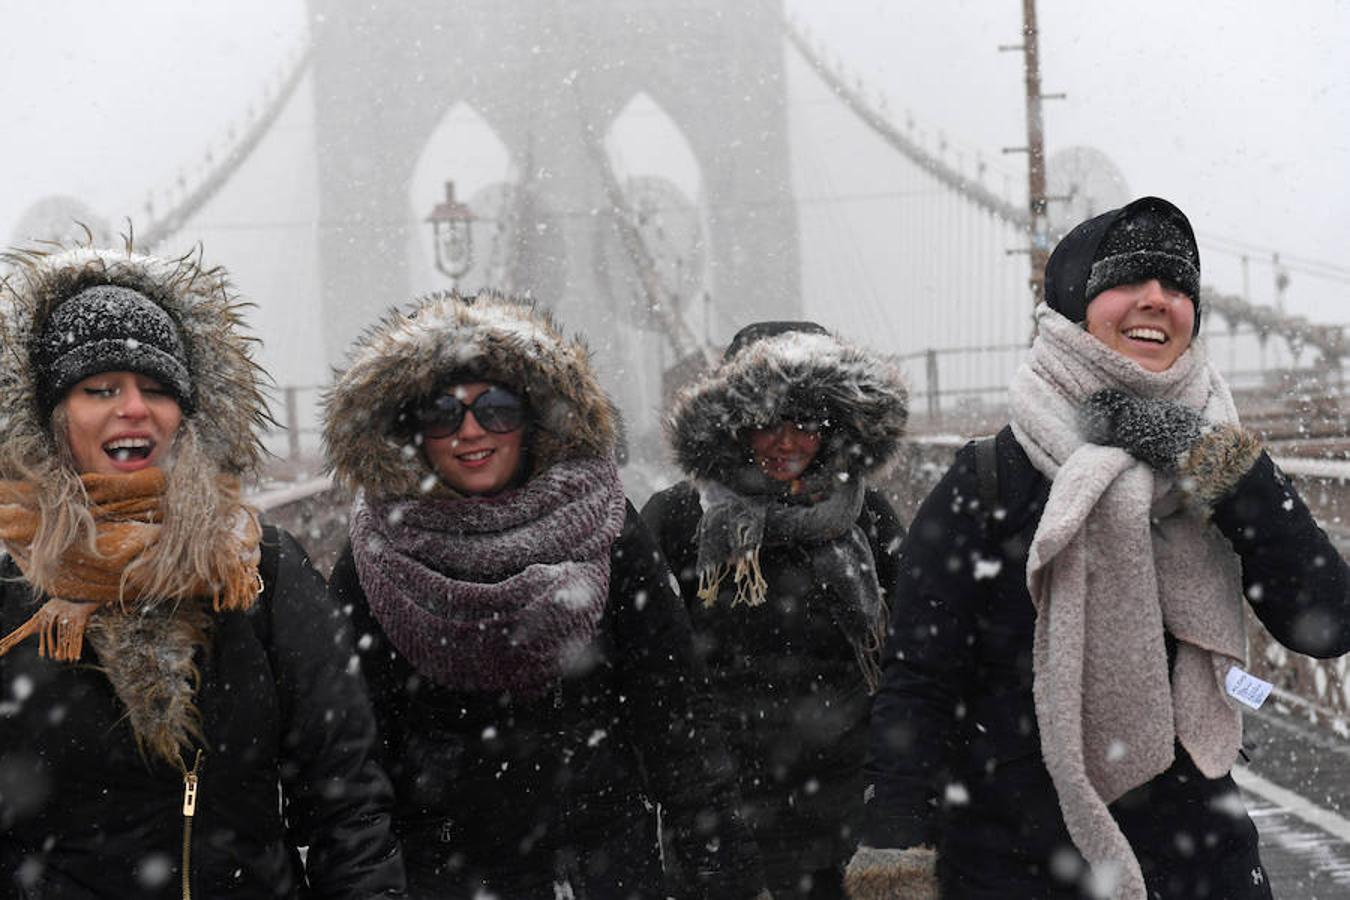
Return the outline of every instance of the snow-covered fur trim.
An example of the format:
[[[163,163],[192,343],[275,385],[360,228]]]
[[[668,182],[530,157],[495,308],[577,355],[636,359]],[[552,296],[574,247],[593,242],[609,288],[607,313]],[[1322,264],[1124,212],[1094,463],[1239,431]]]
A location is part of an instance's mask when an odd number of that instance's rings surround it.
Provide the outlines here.
[[[1212,511],[1213,505],[1230,492],[1257,461],[1262,451],[1259,439],[1238,425],[1218,425],[1200,437],[1183,457],[1180,467],[1181,484],[1186,492],[1188,505],[1207,517]]]
[[[530,406],[530,478],[562,460],[611,456],[617,447],[618,413],[595,376],[586,347],[579,336],[568,340],[553,317],[530,302],[489,291],[467,299],[454,292],[440,292],[417,299],[407,311],[392,311],[359,338],[350,352],[350,365],[324,397],[324,438],[330,470],[345,487],[362,489],[372,498],[420,495],[432,474],[405,420],[410,407],[456,381],[492,381],[522,392]]]
[[[204,644],[211,619],[209,606],[201,602],[187,601],[172,609],[161,606],[136,615],[97,615],[92,618],[88,635],[104,671],[126,709],[140,751],[173,763],[181,760],[181,753],[200,737],[200,714],[193,699],[201,676],[194,662],[195,648]]]
[[[206,454],[224,474],[243,475],[255,469],[262,457],[259,429],[270,420],[260,388],[264,375],[251,356],[255,339],[243,336],[241,310],[246,306],[235,297],[223,268],[205,268],[198,254],[167,260],[139,255],[131,251],[80,247],[49,250],[11,250],[2,259],[12,267],[0,292],[0,341],[5,349],[0,364],[0,477],[17,478],[30,474],[35,466],[60,454],[47,416],[43,415],[31,353],[50,314],[66,300],[94,285],[117,285],[137,291],[164,309],[174,321],[183,340],[196,406],[190,418]]]
[[[205,643],[211,598],[176,599],[174,586],[199,580],[213,584],[223,567],[256,566],[256,547],[252,559],[233,557],[239,542],[233,539],[240,510],[238,480],[256,469],[263,453],[259,429],[270,420],[261,386],[265,375],[251,357],[256,340],[243,334],[242,308],[223,269],[204,267],[199,254],[168,260],[135,254],[129,244],[123,251],[83,247],[9,251],[1,259],[11,267],[0,288],[0,478],[31,483],[44,522],[33,548],[30,587],[41,594],[72,544],[94,540],[95,525],[88,508],[89,499],[74,468],[67,439],[63,403],[48,411],[40,395],[33,351],[51,314],[66,300],[93,286],[110,285],[132,289],[165,310],[179,332],[194,400],[175,436],[164,499],[165,521],[146,580],[153,587],[132,613],[102,609],[91,617],[89,635],[101,665],[127,711],[139,747],[174,764],[197,730],[195,648]]]
[[[883,849],[860,847],[854,854],[845,871],[844,885],[847,896],[853,900],[892,900],[897,897],[912,900],[938,900],[939,894],[936,872],[937,853],[931,847],[918,847],[902,849]]]
[[[881,477],[896,463],[908,417],[908,393],[898,366],[888,358],[868,352],[833,335],[794,331],[755,341],[681,392],[664,424],[677,464],[692,477],[728,483],[750,458],[745,436],[750,429],[772,426],[784,419],[809,419],[825,423],[825,437],[813,468],[819,471],[841,471],[856,476]]]

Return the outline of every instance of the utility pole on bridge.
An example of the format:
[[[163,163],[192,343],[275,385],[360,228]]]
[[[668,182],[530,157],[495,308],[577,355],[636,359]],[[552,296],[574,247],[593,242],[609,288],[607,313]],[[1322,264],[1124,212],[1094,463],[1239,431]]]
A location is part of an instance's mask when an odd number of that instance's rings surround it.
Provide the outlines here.
[[[1029,224],[1031,267],[1030,283],[1036,304],[1044,299],[1045,269],[1049,254],[1049,243],[1041,82],[1039,63],[1038,36],[1035,0],[1023,0],[1025,73],[1027,113]]]
[[[1022,150],[1028,154],[1028,234],[1031,271],[1029,281],[1035,305],[1044,299],[1045,270],[1050,250],[1049,243],[1050,239],[1047,206],[1043,116],[1042,101],[1048,97],[1042,93],[1039,64],[1038,31],[1035,0],[1023,0],[1023,42],[1019,45],[1001,45],[1000,50],[1022,50],[1024,55],[1027,143],[1024,148],[1010,148],[1004,151]],[[1058,99],[1064,95],[1048,95]]]

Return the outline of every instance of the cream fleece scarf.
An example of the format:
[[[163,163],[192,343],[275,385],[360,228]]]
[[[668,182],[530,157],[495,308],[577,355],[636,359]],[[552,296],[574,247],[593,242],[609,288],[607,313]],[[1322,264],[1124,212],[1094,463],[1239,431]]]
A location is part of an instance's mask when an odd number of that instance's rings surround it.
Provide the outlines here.
[[[1037,614],[1034,643],[1034,693],[1043,757],[1054,782],[1069,833],[1100,883],[1113,884],[1119,900],[1145,900],[1145,886],[1138,861],[1106,805],[1165,771],[1172,764],[1177,740],[1207,777],[1218,778],[1230,771],[1241,742],[1241,716],[1222,687],[1229,667],[1244,664],[1246,647],[1239,562],[1217,529],[1184,510],[1175,479],[1159,474],[1120,449],[1084,444],[1076,425],[1078,407],[1095,391],[1112,386],[1141,397],[1171,400],[1196,410],[1213,423],[1237,423],[1231,392],[1195,344],[1167,372],[1150,373],[1045,306],[1038,316],[1039,335],[1011,387],[1012,431],[1036,468],[1052,481],[1051,492],[1028,554],[1027,583]],[[1169,680],[1164,630],[1179,641],[1175,665]]]

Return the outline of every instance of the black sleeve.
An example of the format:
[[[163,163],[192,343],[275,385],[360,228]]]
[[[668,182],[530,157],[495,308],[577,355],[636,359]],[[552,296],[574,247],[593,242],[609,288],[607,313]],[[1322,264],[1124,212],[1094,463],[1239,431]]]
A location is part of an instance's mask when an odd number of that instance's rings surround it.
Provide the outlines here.
[[[698,493],[689,482],[682,482],[651,496],[640,515],[665,557],[679,584],[680,592],[687,608],[698,602],[697,533],[702,511]]]
[[[361,671],[370,699],[376,725],[375,756],[386,772],[393,772],[396,755],[393,746],[395,731],[394,724],[401,717],[408,694],[403,688],[408,674],[400,670],[397,654],[370,610],[368,601],[360,584],[351,548],[349,543],[337,559],[328,582],[329,596],[338,610],[349,618]]]
[[[1326,659],[1350,652],[1350,573],[1346,562],[1316,522],[1292,484],[1264,451],[1250,470],[1226,497],[1215,504],[1212,520],[1227,538],[1241,559],[1245,594],[1258,618],[1280,643],[1299,653]]]
[[[977,503],[972,449],[969,445],[958,454],[956,462],[922,504],[897,552],[891,623],[882,661],[882,683],[873,704],[868,775],[870,787],[862,844],[883,849],[935,844],[939,792],[957,731],[964,686],[973,667],[973,636],[981,592],[972,574],[971,556],[984,545],[981,519],[973,506]]]
[[[654,796],[662,804],[682,869],[691,874],[706,898],[752,898],[764,888],[756,846],[738,812],[739,802],[732,765],[720,732],[712,718],[704,675],[695,657],[688,617],[658,546],[631,506],[625,527],[615,546],[612,579],[617,676],[627,700],[622,706],[626,729],[636,744]]]
[[[392,794],[388,780],[374,759],[375,721],[358,671],[348,620],[328,597],[323,579],[313,568],[303,550],[290,535],[279,531],[278,576],[271,592],[270,652],[283,720],[281,774],[283,806],[290,838],[298,846],[307,846],[306,872],[312,898],[361,898],[402,896],[405,889],[403,863],[390,822]]]

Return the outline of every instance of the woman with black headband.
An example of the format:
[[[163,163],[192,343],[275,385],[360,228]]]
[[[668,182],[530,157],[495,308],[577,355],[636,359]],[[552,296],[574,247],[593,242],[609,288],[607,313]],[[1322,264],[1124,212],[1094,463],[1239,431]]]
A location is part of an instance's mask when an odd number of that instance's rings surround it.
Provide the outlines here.
[[[1326,658],[1350,651],[1350,569],[1257,439],[1239,424],[1231,393],[1197,339],[1201,308],[1199,253],[1189,220],[1169,201],[1147,196],[1077,225],[1049,258],[1036,340],[1010,387],[1011,426],[966,449],[919,509],[901,552],[901,576],[880,691],[873,712],[872,796],[862,848],[849,867],[850,895],[858,900],[897,898],[1087,900],[1269,900],[1273,887],[1259,856],[1256,830],[1230,773],[1242,745],[1241,700],[1247,700],[1245,621],[1249,608],[1280,643],[1298,652]]]
[[[722,741],[702,710],[702,679],[693,657],[688,621],[656,546],[625,499],[615,460],[617,413],[595,379],[583,345],[565,339],[551,319],[525,302],[486,294],[470,300],[453,294],[424,297],[407,314],[393,313],[358,342],[327,403],[325,438],[332,470],[357,493],[347,549],[333,571],[329,590],[353,615],[397,796],[395,825],[404,845],[413,896],[435,898],[664,897],[654,803],[660,803],[683,869],[691,874],[692,897],[751,898],[763,889],[757,856],[737,813],[735,793]]]

